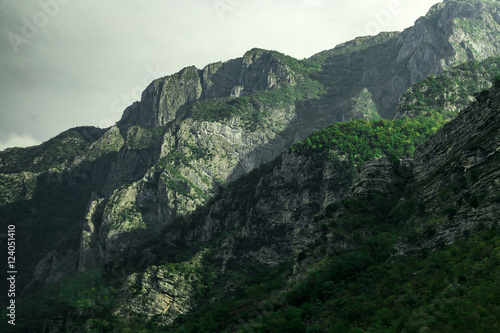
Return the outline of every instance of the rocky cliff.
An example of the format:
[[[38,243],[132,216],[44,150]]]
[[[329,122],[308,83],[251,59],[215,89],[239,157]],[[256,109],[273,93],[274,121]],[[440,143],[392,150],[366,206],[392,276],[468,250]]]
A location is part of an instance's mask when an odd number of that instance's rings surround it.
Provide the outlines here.
[[[326,98],[330,112],[336,112],[336,120],[349,119],[344,116],[353,108],[347,101],[363,91],[367,91],[373,95],[372,99],[378,114],[385,118],[391,118],[395,112],[399,97],[413,84],[431,75],[437,75],[462,63],[473,60],[479,61],[498,54],[500,45],[498,34],[500,27],[497,3],[488,1],[461,1],[447,0],[432,7],[426,15],[418,19],[413,26],[400,33],[382,33],[378,36],[360,37],[353,41],[339,45],[333,49],[312,56],[309,60],[322,66],[322,72],[317,73],[315,78],[324,84],[329,93]]]
[[[246,53],[242,58],[210,64],[200,70],[193,66],[185,68],[176,74],[153,81],[142,94],[140,102],[134,104],[126,109],[118,125],[122,127],[139,126],[145,128],[155,128],[164,126],[176,120],[181,120],[187,116],[188,109],[197,101],[217,98],[251,96],[258,92],[275,89],[284,83],[292,85],[296,82],[296,74],[280,58],[276,53],[255,49]]]
[[[418,115],[434,114],[440,113],[444,120],[449,120],[455,118],[459,112],[469,104],[475,100],[474,95],[478,94],[482,91],[490,88],[494,78],[500,76],[499,57],[491,57],[481,61],[473,61],[464,63],[437,76],[429,76],[424,80],[418,82],[410,87],[400,99],[398,103],[397,111],[393,118],[408,117],[414,117]]]
[[[478,95],[478,100],[465,109],[451,122],[428,141],[417,149],[414,160],[414,180],[411,186],[415,189],[415,196],[425,207],[425,213],[413,221],[419,234],[430,232],[433,237],[424,237],[425,241],[421,246],[433,248],[440,243],[448,244],[464,234],[470,234],[498,223],[499,203],[498,199],[499,175],[498,164],[500,147],[499,132],[500,88],[498,84],[495,88]],[[405,252],[410,249],[402,247],[401,251]]]
[[[494,2],[482,1],[459,1],[447,0],[432,7],[427,15],[416,21],[413,29],[406,29],[399,38],[398,43],[402,45],[396,61],[405,61],[410,75],[411,83],[424,79],[429,74],[438,74],[461,63],[472,60],[480,60],[498,54],[499,41],[498,34],[500,27],[498,8]]]
[[[29,260],[31,272],[35,260],[41,260],[35,270],[33,285],[38,281],[51,281],[74,271],[75,267],[82,271],[105,262],[131,244],[145,239],[173,221],[176,216],[184,214],[205,203],[218,189],[221,184],[235,178],[272,159],[285,148],[313,128],[311,124],[297,128],[296,104],[317,94],[321,88],[299,71],[293,71],[289,68],[299,64],[296,60],[274,52],[253,49],[242,58],[223,63],[213,64],[200,71],[192,67],[183,70],[174,76],[157,80],[144,92],[142,100],[126,110],[122,120],[99,137],[91,144],[60,166],[62,174],[68,175],[68,183],[74,178],[86,179],[90,182],[85,191],[74,189],[81,194],[79,200],[87,201],[87,211],[70,217],[62,211],[51,212],[62,220],[70,218],[75,232],[81,228],[81,239],[79,248],[73,244],[69,250],[66,241],[62,242],[60,250],[48,252],[43,260],[37,256]],[[18,185],[29,201],[34,182],[27,181],[39,175],[24,174],[13,176],[25,180],[28,185]],[[30,225],[32,217],[28,215],[20,224]],[[5,162],[18,151],[6,152]],[[38,170],[43,176],[49,171],[43,167]],[[5,174],[10,173],[9,165],[5,164]],[[63,178],[57,172],[52,179]],[[34,164],[41,156],[33,156]],[[69,257],[60,257],[65,250]]]

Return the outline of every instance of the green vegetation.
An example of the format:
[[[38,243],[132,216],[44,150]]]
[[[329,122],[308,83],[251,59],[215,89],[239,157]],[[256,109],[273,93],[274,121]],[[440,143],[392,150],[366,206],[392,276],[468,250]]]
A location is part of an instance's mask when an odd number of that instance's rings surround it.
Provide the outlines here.
[[[40,172],[54,168],[59,169],[66,167],[77,157],[83,155],[85,150],[102,134],[102,130],[90,127],[78,127],[64,132],[44,143],[38,146],[22,148],[12,148],[4,151],[0,151],[0,173],[36,172]]]
[[[120,131],[117,127],[113,127],[106,131],[102,137],[87,149],[84,155],[88,161],[92,161],[104,156],[110,154],[116,153],[120,151],[124,145],[125,141]]]
[[[85,324],[96,332],[104,332],[115,329],[125,332],[244,332],[250,330],[254,332],[302,332],[418,332],[422,328],[432,331],[447,332],[473,331],[478,332],[495,331],[500,317],[500,234],[498,228],[478,231],[473,235],[443,249],[395,257],[393,247],[399,235],[405,237],[404,222],[414,214],[419,214],[418,201],[400,201],[400,194],[387,198],[374,194],[366,199],[347,200],[330,206],[314,219],[314,224],[321,225],[322,234],[312,248],[326,253],[333,240],[343,239],[353,243],[353,248],[337,249],[309,271],[306,279],[290,287],[286,284],[293,267],[290,263],[267,269],[249,266],[243,271],[226,271],[224,278],[242,286],[234,296],[203,305],[193,312],[178,318],[172,325],[163,326],[159,317],[148,320],[139,316],[126,321],[110,312],[115,293],[113,289],[102,284],[100,274],[93,272],[78,278],[66,279],[63,283],[45,288],[44,293],[23,305],[27,309],[41,305],[36,302],[45,301],[52,297],[59,307],[68,306],[81,313],[72,324],[81,328]],[[174,263],[150,268],[145,273],[160,269],[171,278],[179,276],[192,281],[198,295],[202,299],[223,291],[215,289],[218,284],[205,261],[197,267],[183,263]],[[54,315],[52,305],[44,312],[32,311],[31,315],[39,318],[30,322],[29,328],[41,327],[43,319]],[[136,292],[141,293],[141,285],[136,282]]]
[[[485,37],[488,27],[485,21],[476,19],[467,18],[467,19],[462,18],[458,18],[454,21],[474,40],[480,40]]]
[[[173,325],[158,331],[175,332],[324,332],[418,332],[422,330],[444,332],[467,331],[491,331],[497,329],[500,310],[500,269],[500,235],[496,226],[487,231],[478,224],[474,237],[467,233],[465,238],[447,248],[442,245],[434,252],[425,251],[405,256],[395,256],[394,245],[398,238],[416,243],[435,233],[441,216],[426,216],[427,226],[423,234],[418,234],[408,222],[425,215],[425,204],[414,198],[415,187],[404,193],[397,193],[390,197],[384,197],[373,194],[366,199],[349,199],[339,204],[332,205],[314,219],[314,223],[321,226],[322,234],[305,256],[310,258],[311,252],[327,253],[332,242],[344,241],[353,245],[349,249],[335,248],[310,270],[306,280],[287,289],[285,282],[290,269],[280,268],[251,283],[233,298],[220,301],[182,317]],[[346,157],[351,164],[361,164],[368,159],[385,154],[393,157],[411,156],[416,145],[422,142],[443,124],[440,118],[417,117],[396,120],[367,122],[358,120],[343,124],[335,124],[322,131],[315,132],[307,139],[293,146],[292,151],[319,158]],[[490,162],[442,190],[443,197],[450,190],[474,181],[474,174],[488,172],[490,164],[498,165],[497,157]],[[481,205],[481,196],[473,196],[457,206],[444,206],[441,213],[451,220],[456,215],[461,204],[476,208]],[[490,137],[497,132],[484,134]]]
[[[18,174],[0,174],[0,206],[19,201],[24,200],[30,200],[34,193],[36,186],[37,178],[37,174],[26,172]]]
[[[394,78],[394,73],[407,71],[402,62],[394,62],[390,69],[387,66],[387,59],[399,50],[397,42],[400,33],[394,32],[387,32],[375,36],[359,37],[354,40],[338,46],[332,50],[325,51],[311,57],[309,61],[322,67],[320,71],[309,74],[310,78],[319,82],[325,87],[325,93],[318,103],[321,109],[321,114],[327,113],[339,120],[351,112],[353,106],[351,101],[358,98],[366,90],[374,94],[372,102],[376,105],[377,113],[383,118],[390,118],[393,114],[392,106],[387,105],[381,101],[382,96],[390,96],[395,95],[389,86],[389,82]]]
[[[152,129],[145,129],[141,127],[137,126],[131,126],[127,132],[126,144],[129,149],[143,149],[156,146],[161,139],[165,131],[165,127],[163,127]]]
[[[278,88],[270,91],[262,91],[248,97],[226,98],[220,98],[196,102],[192,109],[192,116],[196,119],[211,121],[215,122],[220,121],[234,117],[238,117],[245,123],[248,130],[255,131],[260,124],[271,125],[271,120],[267,118],[271,116],[270,110],[275,109],[293,109],[295,102],[318,97],[323,91],[321,85],[317,82],[306,78],[303,82],[295,85],[283,84]]]
[[[353,105],[351,111],[348,116],[354,119],[379,120],[381,118],[378,112],[376,104],[372,101],[373,94],[369,90],[365,88],[361,92],[358,96],[353,98],[352,101]]]
[[[142,229],[146,229],[146,225],[143,220],[141,212],[136,202],[137,190],[137,184],[124,184],[121,188],[117,189],[110,198],[106,206],[105,215],[109,215],[109,230],[116,231],[123,231],[127,232],[133,230]]]
[[[339,45],[333,49],[324,51],[317,54],[313,56],[309,59],[310,62],[319,66],[325,62],[328,58],[341,55],[346,55],[352,53],[356,53],[365,50],[369,48],[386,42],[397,37],[399,33],[395,32],[382,32],[375,36],[360,36],[353,40]]]
[[[286,286],[286,278],[290,273],[292,267],[289,263],[277,267],[265,269],[257,267],[249,267],[245,272],[233,271],[226,271],[226,278],[234,280],[239,280],[244,285],[249,285],[231,299],[213,304],[201,306],[197,312],[197,319],[195,320],[193,314],[182,316],[172,325],[158,330],[162,332],[231,332],[243,323],[243,327],[247,321],[253,319],[260,315],[259,310],[267,312],[272,311],[276,308],[276,291]],[[291,330],[286,330],[292,327],[283,320],[280,323],[283,329],[275,332],[294,332]],[[255,305],[259,306],[256,310]],[[242,327],[244,330],[249,328]]]
[[[445,6],[446,5],[443,1],[432,6],[426,14],[426,15],[420,17],[418,20],[422,21],[426,23],[430,23],[430,25],[436,25],[438,20],[441,15],[442,10]]]
[[[1,332],[36,332],[41,331],[46,320],[66,313],[68,309],[75,309],[81,313],[84,311],[91,312],[95,315],[110,314],[114,291],[111,287],[107,287],[101,271],[97,270],[91,270],[74,277],[69,277],[62,280],[60,282],[46,285],[35,294],[30,295],[23,297],[23,302],[16,302],[16,323],[15,328],[7,324],[5,319],[0,324]],[[7,318],[5,308],[1,312],[2,318]]]
[[[215,284],[215,273],[202,257],[206,254],[206,250],[188,262],[170,263],[158,266],[149,266],[144,271],[134,273],[125,279],[116,279],[112,282],[117,288],[105,286],[100,280],[89,289],[72,296],[66,303],[74,316],[68,319],[67,326],[73,329],[86,328],[85,332],[106,332],[115,330],[121,332],[156,332],[164,327],[164,316],[160,314],[149,316],[139,313],[129,313],[126,318],[120,314],[112,311],[118,297],[123,297],[125,293],[129,297],[133,297],[136,305],[149,302],[152,290],[150,289],[152,281],[158,281],[163,291],[166,285],[172,285],[177,292],[182,288],[184,295],[191,295],[196,300],[203,300],[208,301],[213,293],[211,289]],[[46,312],[48,316],[55,314]]]
[[[367,238],[362,243],[358,250],[349,252],[332,260],[325,270],[311,273],[306,281],[293,288],[286,298],[290,306],[297,306],[303,314],[301,320],[308,322],[307,304],[314,304],[316,308],[311,319],[316,320],[326,314],[328,323],[324,325],[334,331],[342,326],[341,331],[347,332],[351,330],[387,332],[397,331],[417,332],[425,327],[430,331],[448,332],[465,331],[491,331],[498,324],[497,319],[500,309],[500,303],[496,300],[499,295],[498,272],[500,236],[494,230],[440,251],[394,258],[389,261],[383,260],[390,243],[383,235]],[[479,265],[483,268],[480,274],[471,273],[472,268]]]
[[[297,74],[304,75],[304,76],[321,70],[321,66],[316,63],[306,60],[299,60],[290,56],[274,51],[274,55],[276,56],[286,64],[291,70]]]
[[[114,230],[119,231],[129,231],[139,229],[146,229],[146,225],[142,219],[142,216],[139,208],[134,204],[130,203],[124,207],[119,207],[122,209],[115,211],[112,220],[113,223],[109,226]]]
[[[161,178],[167,188],[175,191],[179,194],[192,200],[199,200],[203,203],[208,201],[209,197],[202,189],[197,186],[190,180],[182,174],[179,170],[184,167],[191,168],[191,160],[193,156],[189,156],[177,150],[174,150],[161,159],[159,161],[156,166],[157,170],[162,171]],[[193,147],[191,147],[191,151],[194,156],[199,158],[201,154],[200,150]]]
[[[187,68],[180,73],[186,80],[191,81],[196,81],[200,80],[200,77],[199,77],[197,68],[193,66]]]
[[[192,293],[195,300],[208,300],[213,294],[213,287],[215,284],[216,275],[212,268],[206,260],[202,259],[197,261],[192,259],[190,261],[186,261],[173,263],[169,263],[157,266],[148,267],[145,273],[146,274],[150,273],[156,270],[160,271],[164,273],[164,277],[173,281],[177,281],[178,288],[182,287],[183,289],[188,290]],[[206,254],[200,254],[203,256]]]
[[[439,121],[426,117],[417,117],[392,120],[381,120],[368,122],[364,120],[352,120],[346,123],[337,123],[320,131],[316,131],[306,139],[293,145],[289,150],[302,154],[332,159],[333,162],[349,166],[361,166],[368,160],[375,157],[389,156],[395,160],[405,157],[411,157],[416,147],[437,131],[441,125]]]
[[[389,198],[374,195],[365,200],[349,200],[326,209],[315,221],[325,234],[333,232],[334,237],[347,239],[354,243],[354,248],[345,250],[336,249],[334,255],[327,257],[317,266],[309,271],[307,279],[286,289],[286,280],[292,270],[289,264],[264,271],[248,269],[245,275],[229,271],[225,273],[234,280],[243,279],[245,287],[232,298],[201,307],[194,312],[179,318],[174,324],[163,328],[152,326],[150,332],[243,332],[251,330],[256,332],[419,332],[423,327],[429,331],[450,332],[475,331],[495,331],[500,313],[500,269],[500,235],[497,228],[477,232],[474,237],[470,237],[437,251],[401,256],[394,256],[393,246],[401,232],[395,231],[411,214],[418,214],[418,204],[412,203],[402,206],[397,197]],[[325,251],[331,241],[325,240],[313,245]],[[360,238],[360,230],[366,236]]]
[[[480,62],[473,61],[462,64],[442,74],[435,77],[430,76],[414,85],[403,95],[399,114],[405,114],[437,117],[444,122],[454,118],[462,109],[468,105],[475,94],[491,87],[492,81],[500,75],[500,57],[492,57]]]
[[[292,113],[296,102],[301,101],[319,98],[324,92],[322,85],[318,82],[310,79],[308,75],[320,70],[319,65],[306,61],[301,61],[274,51],[274,54],[288,66],[294,72],[294,84],[283,83],[278,87],[272,90],[257,92],[251,96],[218,98],[196,102],[191,109],[192,116],[196,119],[217,122],[235,117],[243,121],[247,130],[253,131],[262,126],[273,129],[275,131],[281,131],[280,127],[275,125],[272,116],[271,110],[282,109]]]
[[[153,180],[170,190],[179,216],[159,234],[136,247],[130,247],[119,258],[132,276],[128,281],[117,281],[97,270],[47,285],[35,294],[26,296],[19,302],[17,331],[40,331],[46,320],[61,315],[68,319],[67,327],[94,332],[170,332],[174,333],[253,332],[329,332],[496,332],[500,326],[500,235],[497,222],[490,228],[480,224],[464,232],[464,237],[452,245],[437,244],[434,250],[418,250],[430,237],[435,236],[443,223],[461,219],[464,210],[482,209],[487,204],[500,203],[500,195],[470,191],[482,176],[498,169],[500,153],[490,154],[482,164],[455,177],[461,170],[442,176],[460,157],[452,157],[424,181],[405,187],[399,185],[389,197],[373,192],[365,198],[350,198],[328,206],[308,223],[313,239],[296,259],[276,267],[265,267],[232,258],[224,263],[224,271],[212,263],[226,259],[210,255],[210,249],[223,246],[229,238],[245,228],[244,223],[270,224],[267,219],[248,213],[261,200],[268,200],[270,173],[279,171],[282,160],[278,158],[231,183],[212,199],[189,175],[196,174],[203,183],[205,178],[196,167],[198,161],[212,159],[213,155],[196,145],[175,143],[183,150],[172,150],[150,169]],[[278,133],[283,127],[272,119],[272,110],[284,110],[294,117],[297,104],[313,103],[311,109],[332,110],[339,105],[332,102],[341,96],[354,115],[371,119],[336,123],[293,145],[288,152],[308,157],[314,167],[326,161],[346,172],[345,183],[369,159],[389,156],[395,171],[404,179],[400,158],[412,157],[415,149],[462,109],[475,96],[480,102],[493,81],[500,85],[500,57],[466,63],[437,77],[430,77],[416,84],[404,95],[400,112],[412,116],[393,120],[382,120],[372,93],[374,87],[393,78],[397,68],[378,72],[387,61],[388,50],[395,45],[399,33],[383,33],[373,37],[363,37],[303,61],[274,52],[293,72],[293,83],[245,97],[212,99],[195,103],[190,110],[195,119],[216,122],[237,118],[250,132],[265,127]],[[41,194],[56,202],[65,196],[76,202],[80,184],[62,183],[58,186],[68,189],[68,196],[58,188],[37,183],[37,173],[52,168],[63,169],[80,156],[91,159],[126,148],[139,150],[154,148],[161,140],[166,128],[149,129],[133,126],[128,129],[125,141],[117,127],[105,135],[98,129],[84,136],[83,129],[71,130],[37,147],[0,152],[0,205],[31,198],[37,184]],[[175,286],[191,293],[200,306],[168,326],[163,326],[162,317],[133,314],[127,319],[114,313],[117,295],[129,293],[138,298],[150,292],[148,278],[160,273],[162,279],[171,279]],[[123,186],[109,199],[114,231],[146,227],[134,192],[148,181]],[[443,205],[430,209],[418,191],[428,184],[447,182],[433,200]],[[466,33],[477,38],[483,34],[484,21],[456,20]],[[498,137],[498,129],[473,138],[465,149],[478,150],[481,143]],[[198,71],[193,67],[178,73],[174,79],[199,80]],[[50,218],[34,220],[36,230],[56,225]],[[194,230],[209,214],[213,222],[212,230]],[[187,217],[181,216],[192,202],[194,206],[208,203]],[[417,250],[404,256],[398,254],[396,244]],[[196,264],[189,261],[204,248],[209,253]],[[286,191],[303,191],[306,186],[317,186],[320,181],[315,179],[301,189],[290,186]],[[312,117],[307,106],[301,106],[301,118]],[[236,250],[244,252],[253,247],[242,241]],[[79,223],[81,216],[68,210],[65,214]],[[196,232],[205,233],[202,239],[215,240],[196,243]],[[290,283],[291,273],[308,270]],[[281,235],[282,229],[269,229],[273,236]],[[253,50],[244,56],[259,55],[264,50]],[[435,8],[423,20],[435,19]],[[39,249],[48,250],[50,244],[40,244]],[[46,242],[42,238],[27,242]],[[168,232],[177,233],[170,240]]]
[[[181,281],[191,281],[198,299],[210,300],[210,304],[202,305],[191,313],[180,317],[172,325],[164,326],[160,317],[147,318],[137,315],[125,320],[111,312],[115,291],[97,282],[64,300],[80,315],[71,324],[80,327],[85,324],[95,332],[104,332],[116,329],[125,332],[243,332],[251,330],[255,332],[417,332],[421,329],[443,332],[460,331],[495,331],[500,313],[500,269],[500,235],[497,228],[485,230],[478,227],[473,237],[469,236],[455,244],[432,252],[427,251],[403,256],[397,256],[393,248],[399,238],[414,244],[435,233],[435,226],[441,217],[452,218],[457,214],[458,206],[445,206],[439,216],[425,216],[428,228],[418,233],[408,221],[425,215],[425,205],[414,197],[416,187],[389,197],[374,193],[364,199],[349,199],[329,206],[314,218],[311,224],[319,226],[318,239],[299,258],[311,258],[311,253],[321,253],[318,263],[314,264],[303,281],[293,285],[286,284],[292,269],[292,263],[270,268],[247,266],[228,269],[222,277],[216,278],[208,260],[196,267],[182,262],[165,264],[145,270],[162,269],[168,278],[182,277]],[[416,146],[437,130],[442,123],[429,117],[371,121],[357,120],[333,125],[292,146],[291,151],[319,159],[341,160],[342,155],[350,166],[360,165],[370,158],[385,155],[392,156],[394,163],[400,157],[411,156]],[[228,187],[224,195],[229,195],[251,204],[252,200],[248,195],[265,174],[269,173],[281,162],[278,160],[254,171]],[[156,167],[182,180],[177,168],[190,165],[191,157],[176,150],[164,157]],[[224,297],[224,281],[230,281],[239,287],[231,298]],[[458,184],[470,184],[475,176],[471,174],[445,188],[444,195]],[[478,208],[484,199],[479,196],[472,196],[462,204]],[[143,289],[138,279],[130,285],[133,293],[140,296]],[[45,316],[52,316],[58,312],[48,306]],[[338,241],[352,245],[346,247],[333,247]],[[482,137],[470,143],[470,148],[487,138]],[[478,173],[488,172],[490,165],[486,163]],[[37,318],[29,328],[42,324],[42,320]],[[497,133],[485,133],[489,138]],[[220,239],[219,243],[228,235],[222,235]],[[54,287],[63,288],[64,284]]]

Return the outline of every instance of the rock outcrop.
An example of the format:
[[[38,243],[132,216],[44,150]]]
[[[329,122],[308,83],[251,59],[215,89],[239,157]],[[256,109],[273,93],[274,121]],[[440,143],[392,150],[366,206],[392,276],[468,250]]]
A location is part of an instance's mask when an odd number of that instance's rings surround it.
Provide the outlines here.
[[[404,31],[399,38],[398,43],[402,45],[396,61],[405,61],[410,74],[411,83],[424,79],[427,75],[436,75],[461,63],[472,60],[481,60],[498,54],[500,43],[498,36],[500,29],[500,23],[497,6],[491,3],[482,1],[463,1],[447,0],[433,6],[427,15],[417,20],[412,28]]]
[[[67,257],[55,256],[53,251],[46,254],[36,267],[32,285],[49,280],[54,267],[59,267],[54,275],[61,277],[72,272],[74,265],[66,265],[65,262],[76,262],[80,272],[111,260],[124,249],[148,238],[173,221],[175,217],[191,212],[215,194],[222,183],[235,179],[259,165],[272,159],[293,142],[296,133],[286,128],[295,117],[295,105],[256,105],[263,116],[259,125],[249,127],[249,122],[236,115],[215,121],[193,118],[190,114],[194,102],[223,97],[234,98],[253,95],[259,92],[277,90],[283,83],[292,86],[301,81],[301,75],[292,71],[275,52],[255,49],[246,53],[243,58],[209,65],[203,70],[189,67],[172,76],[156,80],[144,92],[141,101],[134,104],[126,110],[121,121],[109,129],[65,167],[71,173],[80,174],[91,182],[86,213],[79,219],[81,226],[81,239],[79,248],[74,244],[68,248],[65,242],[58,251],[67,251]],[[28,189],[25,196],[31,195]]]
[[[382,33],[376,36],[360,37],[353,41],[342,44],[331,50],[312,56],[309,60],[322,66],[323,70],[315,77],[327,87],[330,93],[326,98],[330,104],[328,109],[337,115],[336,121],[344,120],[353,109],[353,105],[347,101],[366,90],[373,95],[372,99],[375,107],[370,107],[385,119],[394,117],[399,99],[411,85],[431,75],[437,75],[462,63],[473,60],[479,61],[500,54],[500,25],[498,5],[494,2],[446,0],[433,6],[426,15],[418,19],[413,26],[400,33]],[[330,75],[324,74],[331,71]]]
[[[411,86],[399,100],[397,110],[393,118],[395,119],[405,117],[425,116],[434,113],[440,113],[445,121],[455,118],[462,109],[466,107],[475,100],[474,96],[484,90],[490,89],[496,76],[500,76],[500,58],[496,57],[491,57],[481,61],[473,61],[462,64],[437,76],[429,76],[424,80],[418,82]]]
[[[142,94],[141,101],[135,103],[126,109],[119,123],[119,127],[139,126],[145,128],[157,128],[168,124],[176,120],[183,119],[187,114],[189,107],[196,101],[226,97],[233,97],[250,96],[260,91],[272,90],[284,83],[293,84],[295,80],[293,71],[278,58],[275,53],[258,49],[253,49],[245,54],[242,58],[210,64],[201,70],[193,66],[185,68],[176,74],[153,81]]]
[[[488,228],[497,223],[500,206],[498,195],[500,184],[500,171],[498,167],[500,159],[500,87],[497,83],[489,92],[485,92],[478,100],[462,111],[458,116],[424,144],[417,148],[413,163],[414,180],[411,186],[417,187],[416,196],[425,206],[425,213],[433,218],[417,218],[414,222],[420,233],[431,232],[432,237],[426,237],[420,247],[434,248],[439,243],[449,244],[465,234],[473,234],[477,229]],[[412,247],[407,248],[403,246],[401,252],[410,251]]]

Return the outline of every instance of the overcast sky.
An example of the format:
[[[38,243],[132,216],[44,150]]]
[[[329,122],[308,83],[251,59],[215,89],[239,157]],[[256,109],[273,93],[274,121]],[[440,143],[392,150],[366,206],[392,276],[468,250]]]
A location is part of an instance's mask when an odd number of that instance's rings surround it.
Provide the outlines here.
[[[119,119],[125,107],[140,98],[140,92],[155,78],[172,74],[187,66],[194,65],[201,69],[209,63],[237,58],[253,47],[276,50],[301,59],[361,35],[372,35],[382,31],[400,31],[410,26],[439,0],[185,0],[0,0],[0,150],[13,146],[25,146],[39,144],[72,127],[86,125],[109,127]]]

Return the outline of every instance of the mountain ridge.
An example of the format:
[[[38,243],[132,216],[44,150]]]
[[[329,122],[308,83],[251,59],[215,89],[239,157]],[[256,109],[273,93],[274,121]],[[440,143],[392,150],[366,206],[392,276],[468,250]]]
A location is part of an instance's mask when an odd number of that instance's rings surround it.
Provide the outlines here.
[[[427,249],[439,253],[468,235],[476,235],[489,239],[496,234],[495,221],[500,205],[495,195],[498,191],[498,145],[500,80],[482,100],[474,102],[417,149],[413,159],[370,158],[354,175],[354,180],[343,185],[337,179],[346,179],[346,174],[337,174],[342,169],[326,155],[322,159],[314,147],[311,154],[292,149],[272,163],[249,174],[219,197],[213,200],[208,212],[198,211],[164,230],[159,238],[138,248],[132,248],[106,267],[123,283],[118,291],[110,291],[114,296],[114,314],[122,317],[107,317],[107,321],[121,326],[120,320],[128,320],[140,325],[141,320],[163,326],[185,311],[210,311],[206,307],[198,308],[191,302],[198,297],[207,301],[207,288],[219,288],[219,295],[229,301],[248,286],[238,272],[252,266],[255,261],[283,268],[274,273],[284,279],[270,285],[260,282],[264,293],[273,291],[274,308],[254,320],[234,322],[225,314],[232,331],[244,324],[259,330],[258,323],[266,323],[272,331],[278,324],[268,320],[284,315],[281,311],[300,306],[299,320],[312,326],[314,315],[305,316],[307,300],[319,299],[323,310],[328,311],[327,295],[338,292],[326,283],[374,271],[376,265],[387,267]],[[428,316],[425,323],[415,322],[420,313],[402,315],[405,321],[398,324],[400,328],[438,324]],[[180,319],[164,331],[175,331],[184,325],[192,330],[197,321],[184,321]],[[392,121],[378,121],[371,125],[392,134]],[[85,311],[79,313],[93,328],[102,314],[88,316]],[[366,126],[371,124],[361,120],[353,120],[348,123],[333,126]],[[407,129],[410,122],[424,121],[424,118],[394,120]],[[357,315],[353,325],[365,328],[373,327],[373,320],[364,325]],[[187,283],[189,279],[198,287],[199,295]],[[217,325],[203,317],[203,326]],[[278,216],[288,211],[291,216],[284,220]],[[341,163],[348,162],[340,154],[335,158]],[[431,158],[436,162],[429,162],[429,152],[436,149]],[[449,290],[447,284],[439,282],[442,289]],[[298,222],[288,229],[290,219]],[[255,235],[263,227],[261,238]],[[446,317],[444,324],[454,325]],[[315,326],[324,327],[320,322],[314,321]],[[163,302],[170,304],[164,312]],[[474,280],[473,275],[467,275],[467,280]],[[435,260],[440,256],[427,254]],[[230,283],[220,285],[221,279]],[[389,233],[395,228],[399,230],[394,234]],[[405,303],[405,308],[415,303]],[[471,153],[477,157],[471,160]]]

